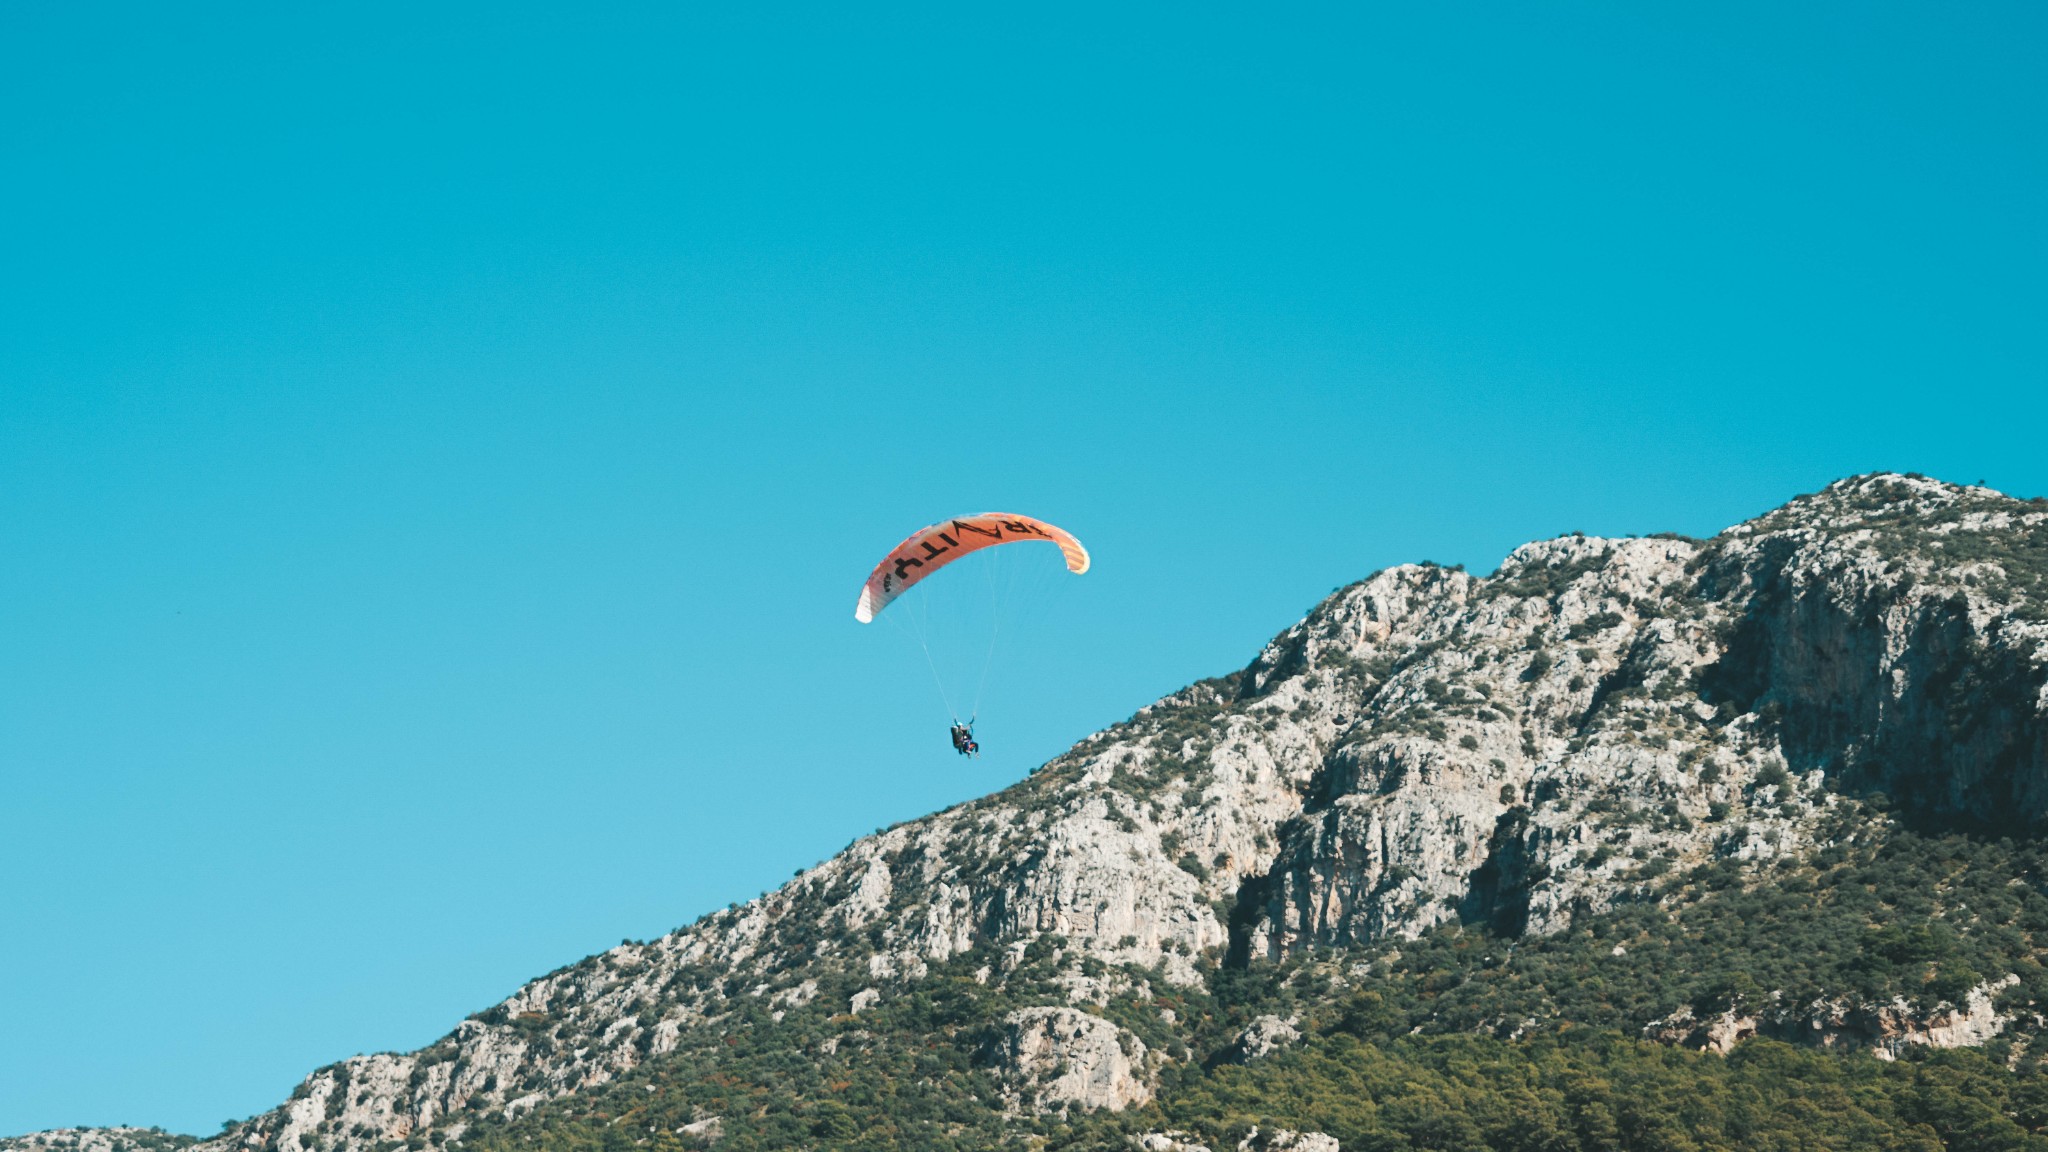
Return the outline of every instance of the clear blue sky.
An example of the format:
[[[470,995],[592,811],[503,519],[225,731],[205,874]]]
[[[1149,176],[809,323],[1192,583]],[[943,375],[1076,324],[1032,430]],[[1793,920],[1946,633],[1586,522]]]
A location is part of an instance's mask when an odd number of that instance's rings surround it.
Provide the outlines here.
[[[1415,15],[1328,8],[943,6],[886,13],[731,4],[553,12],[514,5],[173,5],[9,4],[0,23],[0,1133],[64,1124],[152,1123],[199,1133],[280,1102],[311,1067],[358,1052],[419,1046],[534,975],[768,889],[861,834],[1008,783],[1073,740],[1192,679],[1231,670],[1328,590],[1390,563],[1427,558],[1490,570],[1513,544],[1566,531],[1708,533],[1845,474],[1888,467],[2048,493],[2048,68],[2042,5],[1451,5]],[[985,508],[1033,511],[1079,532],[1097,557],[983,723],[988,760],[962,765],[900,639],[851,621],[859,581],[882,550],[928,519]]]

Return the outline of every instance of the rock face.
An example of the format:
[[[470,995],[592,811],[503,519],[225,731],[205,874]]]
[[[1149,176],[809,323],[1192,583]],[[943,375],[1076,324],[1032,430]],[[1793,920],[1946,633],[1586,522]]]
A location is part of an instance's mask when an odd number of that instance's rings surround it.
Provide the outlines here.
[[[1009,1013],[991,1056],[1018,1090],[1017,1103],[1037,1112],[1064,1112],[1070,1108],[1119,1110],[1151,1099],[1151,1092],[1141,1075],[1146,1065],[1146,1046],[1108,1020],[1071,1008],[1042,1006]]]
[[[287,1103],[203,1143],[204,1152],[349,1152],[409,1136],[459,1137],[469,1111],[511,1113],[609,1081],[757,1000],[784,1012],[832,991],[852,1012],[887,1003],[942,962],[979,947],[1016,959],[1036,943],[1062,958],[1064,1001],[1013,1013],[993,1048],[1025,1108],[1119,1108],[1144,1099],[1160,1054],[1083,1009],[1130,990],[1119,966],[1142,966],[1170,985],[1197,984],[1199,957],[1258,965],[1308,949],[1413,937],[1445,922],[1485,925],[1506,936],[1555,933],[1585,914],[1655,897],[1658,876],[1698,864],[1806,853],[1842,793],[1888,793],[1900,808],[1993,828],[2037,828],[2048,806],[2048,505],[1909,476],[1848,479],[1710,540],[1562,538],[1521,546],[1489,578],[1433,566],[1398,566],[1338,591],[1235,675],[1196,684],[1087,739],[1011,789],[865,838],[776,892],[644,944],[626,944],[537,980],[421,1052],[357,1057],[314,1072]],[[1841,1035],[1876,1049],[1910,1034],[1935,1044],[1976,1043],[1991,1032],[1989,995],[1947,1023],[1842,1019]],[[1681,1036],[1740,1034],[1743,1022],[1670,1021]],[[1009,965],[976,977],[1000,986]]]
[[[1394,569],[1342,592],[1266,649],[1247,677],[1254,698],[1298,680],[1351,687],[1318,789],[1289,828],[1245,945],[1269,957],[1312,943],[1343,943],[1414,933],[1444,919],[1485,920],[1506,933],[1557,931],[1575,915],[1639,896],[1644,878],[1719,855],[1768,856],[1797,851],[1809,836],[1822,776],[1910,798],[1920,811],[2013,826],[2040,822],[2048,781],[2039,560],[2048,534],[2048,508],[1918,479],[1875,477],[1848,482],[1710,541],[1567,538],[1521,547],[1486,581],[1443,569]]]

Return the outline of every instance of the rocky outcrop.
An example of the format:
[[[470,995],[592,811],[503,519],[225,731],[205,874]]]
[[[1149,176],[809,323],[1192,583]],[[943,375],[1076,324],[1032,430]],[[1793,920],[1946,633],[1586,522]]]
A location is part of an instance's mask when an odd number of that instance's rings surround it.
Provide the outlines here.
[[[1301,1033],[1296,1026],[1298,1021],[1269,1014],[1259,1016],[1241,1031],[1223,1055],[1222,1062],[1245,1063],[1265,1058],[1300,1041]]]
[[[1878,477],[1846,483],[1726,534],[1726,545],[1702,574],[1707,588],[1725,597],[1734,611],[1722,650],[1700,688],[1707,702],[1764,718],[1795,771],[1821,770],[1859,788],[1886,790],[1918,817],[1953,818],[2004,830],[2037,826],[2048,811],[2048,728],[2042,721],[2048,683],[2044,681],[2043,555],[2048,552],[2048,506],[2011,501],[1982,489],[1959,489],[1922,478]]]
[[[1332,1136],[1318,1132],[1299,1132],[1287,1129],[1275,1129],[1263,1131],[1255,1127],[1238,1145],[1240,1152],[1339,1152],[1339,1142]]]
[[[1180,1131],[1146,1133],[1133,1138],[1132,1145],[1142,1152],[1211,1152],[1209,1146],[1200,1142],[1194,1135]]]
[[[676,1133],[702,1147],[709,1147],[716,1144],[724,1135],[723,1117],[711,1116],[682,1125],[676,1129]]]
[[[1580,914],[1645,896],[1646,882],[1670,869],[1728,854],[1777,854],[1797,849],[1824,799],[1787,777],[1782,752],[1751,720],[1711,723],[1689,685],[1720,654],[1716,638],[1725,616],[1708,603],[1686,601],[1704,545],[1682,540],[1602,540],[1575,537],[1519,548],[1490,581],[1443,569],[1394,569],[1343,592],[1268,650],[1254,670],[1294,663],[1345,684],[1357,701],[1329,752],[1321,789],[1289,827],[1275,871],[1254,890],[1263,915],[1249,927],[1248,951],[1272,957],[1303,946],[1411,936],[1447,920],[1482,921],[1507,934],[1555,932]]]
[[[1071,1108],[1118,1110],[1148,1101],[1152,1093],[1144,1078],[1147,1052],[1144,1044],[1106,1019],[1071,1008],[1042,1006],[1009,1013],[989,1055],[1014,1090],[1013,1102],[1027,1111],[1064,1113]]]
[[[1000,987],[1032,947],[1050,945],[1066,1002],[1014,1014],[996,1046],[1022,1108],[1118,1108],[1143,1098],[1158,1055],[1084,1009],[1133,992],[1127,972],[1191,987],[1205,958],[1254,965],[1313,949],[1413,937],[1445,923],[1483,925],[1504,936],[1556,933],[1589,913],[1659,898],[1663,876],[1717,860],[1762,861],[1807,852],[1842,793],[1887,793],[1902,813],[1993,828],[2037,828],[2048,805],[2048,505],[1906,476],[1869,476],[1842,482],[1711,540],[1562,538],[1521,546],[1489,577],[1422,564],[1392,568],[1336,592],[1234,675],[1192,686],[1083,741],[1014,788],[862,839],[777,891],[646,943],[626,944],[534,981],[421,1052],[357,1057],[314,1072],[287,1103],[203,1143],[204,1152],[359,1152],[383,1141],[449,1136],[475,1111],[512,1114],[609,1081],[727,1025],[746,1004],[783,1014],[820,1000],[851,1012],[881,1011],[938,965],[972,951],[995,957],[975,978]],[[1863,1019],[1868,1006],[1844,1006],[1838,1033],[1974,1043],[1991,1027],[1973,1000],[1950,1022]],[[1760,1023],[1669,1021],[1718,1045]]]
[[[1894,1059],[1911,1047],[1948,1048],[1980,1046],[2004,1032],[2013,1018],[1996,1008],[1998,994],[2020,982],[2018,976],[2011,975],[1970,988],[1960,1005],[1943,1003],[1928,1011],[1897,998],[1882,1004],[1861,1004],[1835,999],[1804,1005],[1784,1005],[1766,1012],[1745,1012],[1731,1008],[1701,1019],[1690,1007],[1646,1025],[1642,1033],[1650,1039],[1726,1054],[1742,1041],[1759,1036],[1826,1048],[1867,1051],[1881,1059]]]
[[[125,1126],[101,1128],[72,1128],[49,1130],[21,1137],[0,1138],[0,1148],[10,1152],[176,1152],[194,1143],[194,1138],[172,1134],[158,1128]]]

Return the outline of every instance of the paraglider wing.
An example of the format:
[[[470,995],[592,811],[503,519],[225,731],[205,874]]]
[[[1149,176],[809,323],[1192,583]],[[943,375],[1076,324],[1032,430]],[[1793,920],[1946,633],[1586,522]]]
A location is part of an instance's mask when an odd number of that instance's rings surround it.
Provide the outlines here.
[[[1030,517],[1001,513],[985,513],[938,522],[913,534],[888,554],[873,570],[862,589],[854,617],[862,623],[871,622],[878,613],[910,587],[960,557],[993,545],[1034,541],[1057,544],[1071,573],[1084,574],[1091,564],[1087,551],[1075,537],[1058,527]]]

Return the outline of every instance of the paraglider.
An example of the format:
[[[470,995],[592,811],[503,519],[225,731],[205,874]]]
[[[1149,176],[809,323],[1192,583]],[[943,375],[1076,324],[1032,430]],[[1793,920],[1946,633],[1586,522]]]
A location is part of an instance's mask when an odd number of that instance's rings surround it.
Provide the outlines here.
[[[990,546],[1038,540],[1058,545],[1069,571],[1077,575],[1087,573],[1091,558],[1078,539],[1054,525],[1028,517],[999,513],[985,513],[932,524],[908,537],[875,567],[862,589],[854,617],[862,623],[871,622],[880,611],[914,585],[941,568],[970,553]]]
[[[1067,571],[1077,575],[1088,572],[1091,558],[1078,539],[1067,531],[1040,519],[1008,513],[984,513],[941,521],[918,530],[899,544],[875,566],[861,589],[854,618],[866,624],[919,583],[961,558],[1000,545],[1033,542],[1051,543],[1059,549]],[[963,757],[978,758],[981,749],[972,729],[979,712],[979,686],[968,718],[963,722],[955,710],[919,617],[914,613],[906,625],[915,632],[952,721],[949,734],[954,750]],[[992,575],[990,582],[991,614],[987,621],[989,637],[979,683],[984,688],[1001,620],[1001,598]]]

